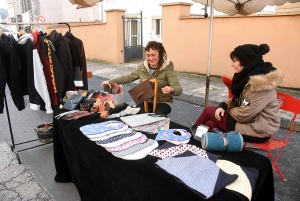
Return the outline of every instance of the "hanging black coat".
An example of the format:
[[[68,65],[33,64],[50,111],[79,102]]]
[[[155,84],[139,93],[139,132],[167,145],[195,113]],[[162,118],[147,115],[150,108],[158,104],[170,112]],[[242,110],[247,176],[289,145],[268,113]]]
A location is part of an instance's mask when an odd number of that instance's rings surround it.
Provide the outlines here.
[[[25,106],[23,97],[21,77],[21,63],[20,59],[16,53],[15,49],[18,48],[18,44],[15,40],[14,38],[9,37],[4,34],[1,35],[0,46],[0,52],[2,64],[2,68],[0,65],[0,70],[1,78],[0,82],[1,86],[0,87],[1,92],[0,93],[1,97],[0,98],[0,113],[4,113],[3,112],[4,103],[3,105],[5,90],[5,85],[7,84],[10,90],[13,101],[15,105],[19,111],[25,109]]]
[[[66,38],[60,33],[59,33],[55,30],[53,30],[47,37],[52,43],[53,44],[55,49],[56,49],[56,54],[64,70],[64,78],[65,80],[64,85],[65,83],[64,90],[64,95],[66,91],[73,90],[73,63],[71,49],[71,44],[70,40]]]
[[[74,83],[77,88],[81,84],[82,89],[88,90],[87,73],[86,62],[85,53],[84,49],[83,42],[72,34],[73,33],[67,32],[66,31],[65,37],[69,39],[71,42],[72,54],[74,70]]]

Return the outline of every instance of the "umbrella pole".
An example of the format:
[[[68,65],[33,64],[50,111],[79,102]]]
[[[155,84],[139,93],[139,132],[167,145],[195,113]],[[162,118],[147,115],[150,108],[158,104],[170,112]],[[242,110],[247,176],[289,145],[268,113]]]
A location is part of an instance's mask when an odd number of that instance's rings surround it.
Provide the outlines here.
[[[211,61],[212,43],[213,26],[214,8],[214,0],[211,0],[210,20],[210,27],[209,38],[208,55],[207,73],[206,78],[206,83],[205,100],[205,108],[208,104],[209,91],[210,79],[210,73]]]

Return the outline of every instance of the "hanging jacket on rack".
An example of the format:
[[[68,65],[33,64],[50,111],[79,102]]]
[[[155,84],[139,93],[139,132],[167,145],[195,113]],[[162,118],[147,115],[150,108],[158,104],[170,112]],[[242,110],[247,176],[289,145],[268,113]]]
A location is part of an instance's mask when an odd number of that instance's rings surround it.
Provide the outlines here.
[[[56,53],[58,59],[64,70],[64,80],[65,78],[64,85],[64,94],[66,94],[66,91],[73,90],[73,63],[71,49],[71,44],[70,40],[65,37],[60,33],[59,33],[55,30],[53,30],[47,37],[52,43],[53,44],[55,49],[56,49],[55,53]]]
[[[49,92],[49,94],[51,101],[51,105],[54,106],[58,104],[59,104],[58,98],[56,92],[57,92],[56,87],[56,81],[55,83],[56,78],[54,75],[53,69],[52,71],[50,67],[47,51],[48,53],[48,49],[47,45],[45,46],[43,46],[44,42],[45,38],[46,37],[40,38],[40,34],[35,30],[33,31],[32,29],[31,34],[33,35],[34,39],[34,43],[35,45],[41,60],[41,62],[43,66],[43,70],[45,75],[47,87]]]
[[[0,93],[1,94],[0,101],[0,113],[3,113],[3,109],[4,103],[3,105],[6,84],[7,84],[10,90],[13,101],[15,105],[19,111],[25,109],[25,105],[23,97],[21,78],[21,63],[20,59],[16,53],[15,49],[19,46],[15,39],[9,37],[2,33],[0,43],[0,48],[2,64],[3,65],[1,69],[0,70],[0,75],[1,73],[0,80],[1,85],[0,88],[1,92]]]
[[[24,76],[21,76],[27,78],[24,84],[27,88],[30,104],[30,108],[34,110],[39,110],[42,99],[44,101],[47,114],[54,112],[51,107],[51,103],[47,86],[42,64],[41,63],[40,58],[36,49],[33,42],[34,40],[32,34],[24,34],[19,37],[18,43],[20,48],[19,57],[21,58],[22,70]]]
[[[70,40],[71,42],[72,53],[73,63],[74,68],[73,69],[74,79],[74,83],[76,87],[82,87],[82,89],[88,90],[87,74],[86,61],[84,47],[82,41],[76,37],[71,33],[67,31],[64,36]]]

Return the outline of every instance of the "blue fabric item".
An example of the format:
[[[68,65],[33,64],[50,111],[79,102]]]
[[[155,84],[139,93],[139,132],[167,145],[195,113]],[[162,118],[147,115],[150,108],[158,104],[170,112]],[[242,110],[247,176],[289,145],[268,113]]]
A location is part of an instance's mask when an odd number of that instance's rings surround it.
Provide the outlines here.
[[[165,140],[180,141],[184,141],[190,139],[191,135],[187,130],[183,129],[170,129],[166,130],[163,130],[159,131],[157,135],[155,140],[157,141],[161,140]],[[181,136],[177,135],[174,134],[175,131],[177,131],[181,133],[182,135]],[[185,135],[183,135],[184,132]]]
[[[219,168],[217,166],[213,161],[204,158],[196,155],[193,156],[188,153],[184,153],[181,157],[172,157],[161,160],[155,163],[156,166],[159,167],[177,178],[189,188],[196,191],[206,199],[207,199],[214,195],[223,189],[227,185],[237,179],[238,175],[231,175],[226,173]]]
[[[241,134],[236,131],[231,131],[227,133],[224,133],[219,130],[215,128],[213,130],[216,132],[208,132],[204,134],[203,135],[201,140],[202,148],[206,150],[213,151],[221,151],[236,152],[240,152],[243,148],[243,138]]]
[[[112,121],[107,121],[100,123],[90,124],[80,127],[80,130],[83,134],[88,135],[93,135],[101,133],[103,134],[106,132],[113,132],[117,131],[125,126],[126,125],[122,122],[114,120],[110,120]]]

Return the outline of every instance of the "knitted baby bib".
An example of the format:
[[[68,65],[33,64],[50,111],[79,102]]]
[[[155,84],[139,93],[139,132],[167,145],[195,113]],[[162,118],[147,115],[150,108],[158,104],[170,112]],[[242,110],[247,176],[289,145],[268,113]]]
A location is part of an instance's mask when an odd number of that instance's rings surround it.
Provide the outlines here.
[[[159,132],[158,133],[155,140],[157,141],[162,140],[167,140],[178,141],[182,141],[190,139],[191,135],[187,130],[183,129],[170,129],[166,130],[163,130]],[[182,135],[180,136],[174,134],[175,130],[176,131],[180,132]],[[184,136],[182,133],[186,133],[185,134]]]
[[[112,121],[100,122],[102,123],[91,124],[80,127],[80,131],[85,135],[87,136],[104,133],[107,132],[113,132],[122,128],[126,125],[122,122],[114,120],[110,120]]]
[[[106,150],[110,152],[117,151],[121,151],[129,148],[130,147],[134,146],[134,145],[146,142],[148,138],[145,135],[141,134],[143,135],[139,138],[132,140],[131,140],[120,145],[116,147],[107,148]]]

